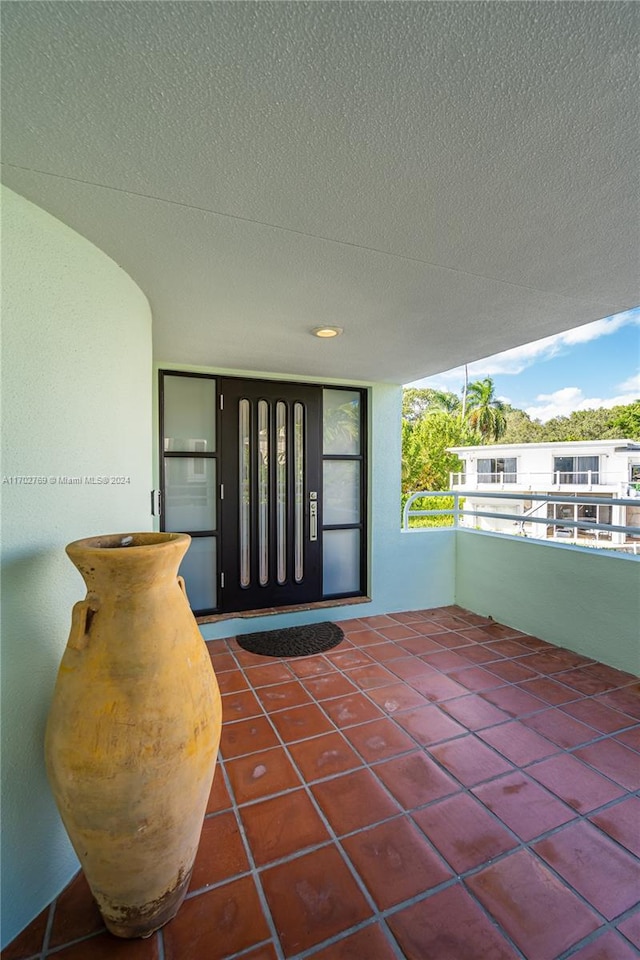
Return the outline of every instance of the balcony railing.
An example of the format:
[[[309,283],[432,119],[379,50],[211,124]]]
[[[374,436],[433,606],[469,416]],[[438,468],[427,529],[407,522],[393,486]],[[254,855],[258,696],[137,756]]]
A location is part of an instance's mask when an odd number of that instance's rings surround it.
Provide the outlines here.
[[[640,526],[622,522],[615,523],[599,522],[590,516],[579,516],[580,508],[585,507],[596,515],[599,507],[616,508],[615,519],[627,521],[629,508],[640,517],[640,504],[637,499],[625,497],[570,496],[527,493],[526,498],[522,494],[482,490],[482,500],[513,501],[515,511],[509,512],[488,510],[469,504],[469,495],[453,490],[443,492],[423,491],[414,493],[408,498],[403,511],[403,529],[409,531],[421,525],[412,522],[420,518],[441,517],[444,522],[435,526],[482,530],[489,532],[534,539],[538,542],[560,538],[566,545],[568,537],[578,545],[590,544],[640,556]],[[422,499],[450,497],[451,506],[437,509],[415,508],[415,504]],[[571,505],[573,516],[557,516],[557,508],[565,504]],[[492,526],[485,521],[500,521]],[[606,538],[606,545],[599,541],[601,537]]]

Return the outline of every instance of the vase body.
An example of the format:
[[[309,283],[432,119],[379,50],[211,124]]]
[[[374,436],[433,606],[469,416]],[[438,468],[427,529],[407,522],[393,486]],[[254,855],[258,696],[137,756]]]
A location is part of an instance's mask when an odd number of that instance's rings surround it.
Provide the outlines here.
[[[47,725],[45,749],[48,776],[60,814],[108,929],[118,937],[146,936],[175,916],[188,887],[213,778],[221,729],[221,698],[208,652],[186,598],[178,567],[191,539],[186,534],[142,533],[91,538],[70,543],[66,551],[88,586],[86,599],[74,605],[70,635],[60,666]]]

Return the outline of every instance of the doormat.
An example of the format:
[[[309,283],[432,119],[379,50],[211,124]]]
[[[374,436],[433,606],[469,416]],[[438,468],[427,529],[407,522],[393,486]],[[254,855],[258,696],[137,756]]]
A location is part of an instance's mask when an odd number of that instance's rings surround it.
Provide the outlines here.
[[[239,647],[255,654],[272,657],[300,657],[320,653],[334,647],[340,643],[344,636],[342,629],[330,621],[321,623],[243,635],[236,637]]]

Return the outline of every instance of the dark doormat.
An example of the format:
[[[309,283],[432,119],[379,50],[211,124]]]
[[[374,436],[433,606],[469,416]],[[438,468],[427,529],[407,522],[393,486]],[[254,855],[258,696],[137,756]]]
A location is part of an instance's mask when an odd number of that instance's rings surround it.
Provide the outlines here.
[[[340,643],[344,636],[342,629],[330,621],[321,623],[264,632],[241,635],[236,638],[239,646],[248,651],[260,655],[274,657],[292,657],[305,656],[320,653],[334,647]]]

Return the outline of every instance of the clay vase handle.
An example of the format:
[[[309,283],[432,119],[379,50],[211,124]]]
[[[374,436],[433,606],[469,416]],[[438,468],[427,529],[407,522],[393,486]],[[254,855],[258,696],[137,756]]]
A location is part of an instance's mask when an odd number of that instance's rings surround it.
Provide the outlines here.
[[[73,607],[72,612],[72,621],[67,646],[78,651],[85,649],[89,641],[89,633],[91,622],[96,611],[96,607],[89,601],[85,599],[76,603]]]
[[[185,581],[183,577],[178,575],[177,578],[178,585],[185,597],[188,603],[188,597],[186,589]]]

